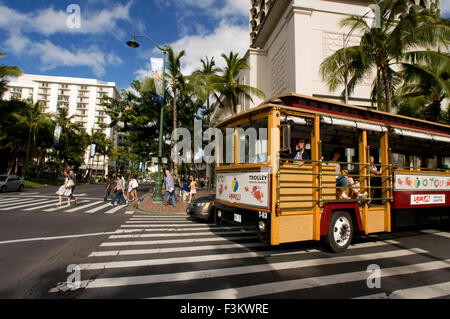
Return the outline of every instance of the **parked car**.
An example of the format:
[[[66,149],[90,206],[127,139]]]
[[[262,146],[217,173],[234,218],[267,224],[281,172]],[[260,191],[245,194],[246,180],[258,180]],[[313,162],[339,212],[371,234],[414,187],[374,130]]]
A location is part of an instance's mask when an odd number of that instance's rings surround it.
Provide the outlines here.
[[[15,191],[17,191],[22,192],[25,187],[25,181],[21,178],[15,175],[0,175],[0,192]]]
[[[208,196],[201,197],[199,198],[194,200],[188,205],[187,210],[187,214],[191,216],[196,218],[205,220],[212,221],[214,217],[214,210],[215,208],[214,203],[215,199],[215,195],[210,195]]]

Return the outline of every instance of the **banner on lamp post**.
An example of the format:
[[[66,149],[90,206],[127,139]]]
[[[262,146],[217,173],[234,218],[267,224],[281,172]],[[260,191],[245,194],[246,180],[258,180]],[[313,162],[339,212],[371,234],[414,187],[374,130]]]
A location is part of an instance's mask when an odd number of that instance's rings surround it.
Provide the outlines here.
[[[57,126],[55,127],[54,136],[54,147],[57,147],[59,144],[62,128],[61,126]]]
[[[151,58],[151,64],[153,77],[155,81],[156,95],[157,100],[160,104],[164,104],[164,97],[163,76],[162,78],[163,70],[163,59],[159,58]]]
[[[91,153],[90,157],[93,158],[95,157],[96,145],[97,144],[92,144],[91,147]]]

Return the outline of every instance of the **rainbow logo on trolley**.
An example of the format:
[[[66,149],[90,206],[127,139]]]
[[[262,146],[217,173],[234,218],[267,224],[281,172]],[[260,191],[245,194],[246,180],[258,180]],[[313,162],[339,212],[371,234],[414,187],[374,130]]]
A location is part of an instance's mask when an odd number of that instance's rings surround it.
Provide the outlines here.
[[[232,183],[232,188],[233,192],[237,192],[239,188],[239,184],[236,178],[235,177]]]

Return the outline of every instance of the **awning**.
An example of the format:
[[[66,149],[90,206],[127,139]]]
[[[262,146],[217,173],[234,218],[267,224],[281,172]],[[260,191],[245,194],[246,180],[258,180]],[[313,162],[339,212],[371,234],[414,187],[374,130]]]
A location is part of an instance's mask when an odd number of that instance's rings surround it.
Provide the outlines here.
[[[424,133],[410,130],[395,128],[393,130],[395,135],[397,135],[416,138],[421,139],[431,140],[435,141],[442,142],[450,143],[450,137],[447,137],[435,134],[428,133]]]

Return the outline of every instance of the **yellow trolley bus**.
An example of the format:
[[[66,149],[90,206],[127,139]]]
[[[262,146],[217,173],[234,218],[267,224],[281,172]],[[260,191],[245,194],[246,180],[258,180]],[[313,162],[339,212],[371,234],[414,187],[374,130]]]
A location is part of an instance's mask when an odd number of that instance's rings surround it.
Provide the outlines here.
[[[255,108],[222,121],[216,126],[226,138],[216,146],[216,221],[256,226],[261,240],[269,245],[312,240],[324,240],[333,252],[342,252],[349,246],[355,233],[367,234],[391,231],[391,227],[430,222],[448,222],[450,209],[450,126],[369,109],[296,94],[289,94],[272,98]]]

